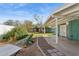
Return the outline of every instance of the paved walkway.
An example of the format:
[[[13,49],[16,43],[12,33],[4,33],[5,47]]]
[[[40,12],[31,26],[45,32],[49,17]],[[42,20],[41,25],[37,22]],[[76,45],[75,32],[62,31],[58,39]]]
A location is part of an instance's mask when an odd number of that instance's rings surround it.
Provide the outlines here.
[[[42,37],[39,37],[38,40],[38,44],[41,49],[45,54],[47,56],[66,56],[64,54],[55,48],[48,44],[46,40]]]

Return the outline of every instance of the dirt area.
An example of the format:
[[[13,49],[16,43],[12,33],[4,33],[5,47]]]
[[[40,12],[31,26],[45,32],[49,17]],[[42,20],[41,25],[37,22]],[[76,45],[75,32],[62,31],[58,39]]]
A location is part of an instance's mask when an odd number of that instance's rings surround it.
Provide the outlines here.
[[[23,48],[15,54],[17,55],[15,56],[43,56],[43,55],[39,49],[38,49],[37,45],[36,38],[34,38],[32,39],[36,42],[34,44],[27,47],[28,48]]]
[[[1,42],[0,40],[0,46],[2,46],[8,43],[6,42]]]
[[[42,54],[38,48],[35,42],[34,44],[30,46],[27,48],[23,48],[15,54],[17,55],[15,56],[42,56]]]

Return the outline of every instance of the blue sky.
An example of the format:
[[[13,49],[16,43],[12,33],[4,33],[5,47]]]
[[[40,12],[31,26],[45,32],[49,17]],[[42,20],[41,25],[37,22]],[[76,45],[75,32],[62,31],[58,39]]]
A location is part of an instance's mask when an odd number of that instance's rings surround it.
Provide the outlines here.
[[[47,17],[57,9],[62,6],[63,6],[63,3],[16,3],[12,4],[14,3],[9,3],[5,4],[1,3],[3,4],[0,4],[0,22],[3,22],[9,19],[22,21],[27,20],[29,20],[35,22],[34,17],[35,13],[36,14],[43,17],[41,19],[44,23],[47,19]]]

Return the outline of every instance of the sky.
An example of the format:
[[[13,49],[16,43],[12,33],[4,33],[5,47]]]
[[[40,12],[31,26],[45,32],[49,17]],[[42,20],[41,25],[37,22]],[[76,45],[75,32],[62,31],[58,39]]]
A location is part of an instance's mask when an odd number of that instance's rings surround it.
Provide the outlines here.
[[[0,23],[3,22],[4,22],[10,19],[13,20],[17,20],[21,21],[28,20],[32,21],[34,24],[36,22],[34,18],[34,14],[35,16],[36,14],[40,16],[42,22],[44,23],[47,19],[49,15],[50,15],[56,10],[60,7],[64,5],[63,3],[0,3]]]

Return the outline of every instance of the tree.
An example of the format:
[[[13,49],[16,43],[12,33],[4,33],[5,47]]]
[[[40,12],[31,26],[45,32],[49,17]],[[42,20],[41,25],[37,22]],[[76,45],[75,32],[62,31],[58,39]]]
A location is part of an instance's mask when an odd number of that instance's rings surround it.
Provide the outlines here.
[[[14,26],[18,26],[21,25],[20,21],[19,20],[15,20],[13,24]]]
[[[8,25],[13,25],[13,20],[8,20],[3,23],[3,24]]]
[[[3,39],[10,42],[14,41],[19,40],[25,36],[27,35],[27,31],[22,27],[24,26],[17,26],[10,31],[4,34],[3,33],[3,38],[1,39]]]
[[[32,28],[32,22],[28,20],[25,20],[24,22],[24,26],[28,32],[30,32]]]
[[[8,20],[3,23],[4,24],[6,25],[17,26],[21,24],[20,21],[16,20],[15,21],[11,20]]]
[[[39,32],[42,32],[43,26],[42,19],[41,18],[43,17],[36,14],[35,16],[34,14],[34,18],[37,22],[36,27],[37,32],[39,30]],[[39,28],[40,29],[38,29],[38,28]]]

